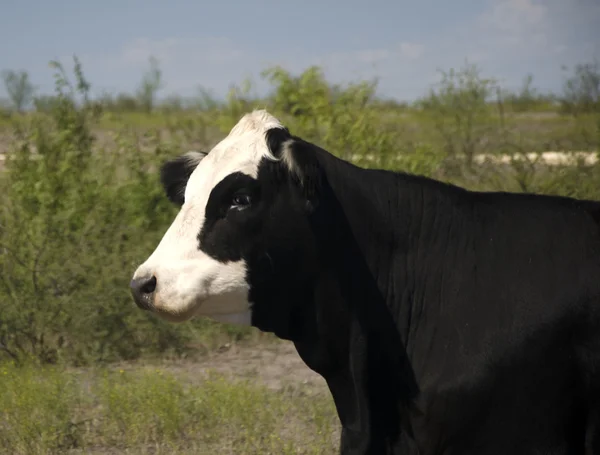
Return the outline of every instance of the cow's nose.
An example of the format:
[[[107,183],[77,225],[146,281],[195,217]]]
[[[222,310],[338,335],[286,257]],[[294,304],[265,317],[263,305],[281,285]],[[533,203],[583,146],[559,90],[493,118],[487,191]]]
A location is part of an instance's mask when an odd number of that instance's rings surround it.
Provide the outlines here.
[[[156,288],[157,280],[155,276],[148,277],[141,277],[133,279],[130,284],[131,292],[136,305],[142,309],[149,310],[153,307],[153,300],[154,292]]]

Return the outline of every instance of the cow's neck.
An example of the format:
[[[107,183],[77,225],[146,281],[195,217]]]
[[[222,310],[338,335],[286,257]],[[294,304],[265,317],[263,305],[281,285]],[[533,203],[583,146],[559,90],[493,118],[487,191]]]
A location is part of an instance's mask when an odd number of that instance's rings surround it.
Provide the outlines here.
[[[410,404],[416,392],[416,385],[405,348],[410,322],[414,268],[420,253],[410,246],[420,245],[420,233],[425,227],[424,207],[439,203],[435,183],[388,172],[373,172],[354,167],[323,153],[318,157],[326,176],[317,210],[314,215],[314,229],[319,237],[324,269],[315,293],[315,318],[312,330],[307,331],[307,339],[295,342],[299,352],[307,364],[325,378],[333,395],[348,441],[355,439],[357,445],[366,444],[365,450],[384,454],[384,446],[391,444],[404,432],[403,439],[410,440],[410,429],[402,415],[409,412]],[[431,186],[430,195],[421,183]]]

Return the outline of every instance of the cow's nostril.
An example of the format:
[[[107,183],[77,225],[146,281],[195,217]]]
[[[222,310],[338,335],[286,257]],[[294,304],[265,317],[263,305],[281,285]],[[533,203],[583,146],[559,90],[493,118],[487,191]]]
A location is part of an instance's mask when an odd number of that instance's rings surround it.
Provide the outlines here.
[[[133,279],[130,285],[132,294],[135,302],[140,308],[148,310],[153,307],[153,295],[156,289],[157,280],[155,276],[139,278]]]
[[[155,291],[157,282],[157,280],[155,276],[153,276],[140,286],[140,290],[142,293],[147,294],[151,294]]]

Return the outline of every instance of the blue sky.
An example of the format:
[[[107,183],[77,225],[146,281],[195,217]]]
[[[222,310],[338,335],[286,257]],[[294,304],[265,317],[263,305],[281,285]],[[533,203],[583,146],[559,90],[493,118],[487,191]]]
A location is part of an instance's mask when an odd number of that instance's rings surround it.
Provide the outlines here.
[[[340,82],[379,78],[379,95],[410,101],[421,95],[440,78],[437,70],[463,66],[465,59],[480,66],[484,75],[497,77],[505,88],[519,88],[527,73],[534,74],[534,85],[544,90],[560,90],[565,74],[560,68],[600,58],[600,0],[326,0],[278,1],[258,0],[217,1],[151,0],[0,0],[0,69],[27,70],[41,93],[52,93],[54,80],[47,61],[58,59],[72,69],[72,54],[79,56],[94,93],[132,91],[137,87],[152,54],[159,59],[166,84],[160,95],[195,95],[200,85],[219,95],[224,95],[230,85],[251,76],[259,95],[268,87],[260,78],[260,70],[276,64],[296,73],[313,64],[321,65],[329,81]],[[0,97],[6,96],[2,86]]]

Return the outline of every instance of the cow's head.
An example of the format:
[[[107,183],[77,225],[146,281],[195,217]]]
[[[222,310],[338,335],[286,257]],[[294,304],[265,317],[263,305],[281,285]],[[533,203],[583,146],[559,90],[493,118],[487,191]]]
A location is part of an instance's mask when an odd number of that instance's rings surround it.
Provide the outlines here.
[[[292,137],[281,123],[265,111],[255,111],[243,117],[227,136],[208,153],[191,152],[164,164],[161,170],[161,179],[168,198],[181,209],[154,252],[135,272],[131,285],[134,298],[138,306],[171,321],[184,321],[196,315],[205,316],[221,321],[256,326],[287,338],[291,336],[294,313],[309,293],[318,268],[314,236],[307,215],[313,207],[316,172],[301,150],[309,144]]]

